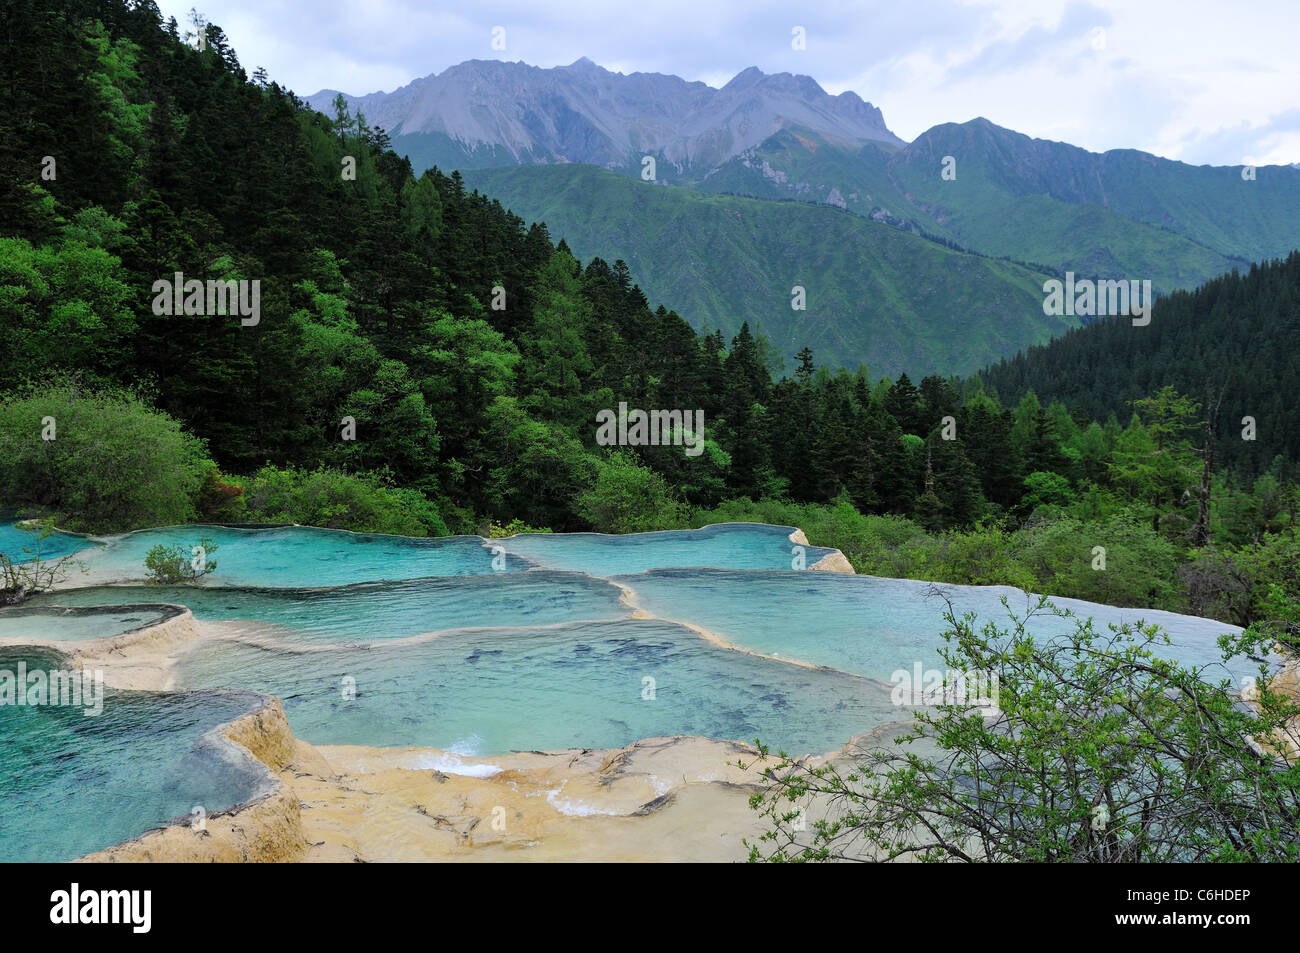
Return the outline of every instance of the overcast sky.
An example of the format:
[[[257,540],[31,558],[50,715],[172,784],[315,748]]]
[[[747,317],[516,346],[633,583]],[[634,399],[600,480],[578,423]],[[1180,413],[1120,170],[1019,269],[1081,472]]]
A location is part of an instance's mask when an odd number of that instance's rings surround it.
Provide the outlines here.
[[[749,0],[516,0],[509,2],[386,0],[158,0],[161,11],[185,25],[192,6],[226,31],[248,73],[263,65],[273,79],[305,96],[325,87],[360,94],[395,88],[468,59],[505,59],[549,68],[586,56],[610,70],[663,72],[719,86],[748,66],[810,75],[832,94],[851,89],[880,108],[890,129],[908,141],[935,124],[981,117],[1032,136],[1067,141],[1089,149],[1134,148],[1193,163],[1262,165],[1300,161],[1300,2],[1283,0],[1230,4],[1205,0],[887,0],[807,0],[798,4]],[[493,28],[504,27],[505,51],[492,49]],[[792,49],[792,30],[803,27],[807,48]]]

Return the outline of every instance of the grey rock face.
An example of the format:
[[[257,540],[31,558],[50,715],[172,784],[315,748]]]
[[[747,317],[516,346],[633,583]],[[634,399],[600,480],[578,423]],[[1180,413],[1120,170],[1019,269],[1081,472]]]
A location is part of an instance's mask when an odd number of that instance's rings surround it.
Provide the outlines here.
[[[470,60],[391,92],[345,97],[354,113],[360,109],[370,125],[382,127],[393,135],[441,134],[470,151],[484,145],[498,148],[518,163],[580,162],[615,167],[639,164],[641,155],[654,154],[680,168],[708,169],[762,142],[778,130],[795,126],[850,145],[878,141],[902,144],[885,125],[880,110],[850,91],[832,97],[810,77],[785,73],[768,75],[751,66],[720,89],[659,73],[613,73],[583,58],[567,66],[547,69],[493,60]],[[306,99],[311,106],[331,115],[335,90],[322,90]]]

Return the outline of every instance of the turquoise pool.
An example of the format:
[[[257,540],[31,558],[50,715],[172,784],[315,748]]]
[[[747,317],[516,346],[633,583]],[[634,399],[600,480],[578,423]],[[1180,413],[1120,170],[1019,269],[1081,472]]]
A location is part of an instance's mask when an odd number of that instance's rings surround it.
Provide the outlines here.
[[[391,583],[368,583],[325,589],[249,589],[171,586],[106,586],[63,590],[34,598],[32,605],[92,606],[162,602],[186,605],[198,619],[210,621],[243,620],[279,626],[279,637],[321,642],[367,642],[403,638],[429,632],[473,626],[542,626],[583,620],[618,619],[632,611],[620,603],[621,590],[606,581],[579,574],[537,571],[525,573],[413,580]],[[0,635],[3,631],[4,612],[0,610]]]
[[[247,529],[212,526],[181,526],[139,532],[104,538],[102,546],[84,556],[85,574],[72,574],[71,584],[143,581],[146,577],[144,559],[154,545],[181,546],[188,552],[205,537],[218,545],[211,557],[217,567],[203,582],[210,586],[273,586],[279,588],[337,586],[360,582],[441,576],[458,576],[494,573],[494,554],[480,537],[412,538],[361,534],[306,527]],[[497,564],[501,571],[520,571],[531,564],[505,553]]]
[[[37,643],[49,641],[80,641],[111,637],[139,628],[156,624],[168,616],[171,611],[161,606],[136,605],[148,601],[144,599],[132,600],[125,603],[114,600],[103,599],[93,603],[79,603],[85,606],[104,606],[96,608],[66,608],[31,606],[0,609],[0,640],[31,640]],[[131,605],[130,610],[117,610],[106,606],[114,602],[119,605]]]
[[[750,524],[718,524],[697,530],[647,533],[618,536],[585,533],[520,535],[499,541],[508,553],[521,555],[536,565],[554,569],[604,576],[636,573],[661,567],[711,567],[738,570],[792,570],[797,556],[808,567],[835,550],[810,546],[796,547],[788,538],[795,528]]]
[[[0,705],[0,732],[5,756],[0,761],[0,861],[66,861],[120,842],[187,815],[198,805],[211,814],[255,797],[269,785],[269,772],[240,750],[218,738],[213,729],[258,707],[263,700],[249,692],[206,692],[183,694],[107,691],[101,714],[92,717],[73,707]],[[0,669],[17,673],[20,662],[29,671],[63,667],[62,655],[30,649],[0,649]]]
[[[16,562],[28,562],[38,550],[43,559],[55,559],[94,548],[97,544],[86,537],[58,531],[41,540],[33,529],[20,526],[8,519],[0,518],[0,551]]]
[[[212,526],[169,527],[104,538],[97,545],[75,537],[57,537],[64,546],[70,539],[87,548],[79,558],[85,570],[74,572],[68,583],[77,586],[145,580],[144,558],[154,545],[181,546],[188,552],[205,536],[218,546],[212,557],[218,568],[202,580],[205,586],[267,586],[281,588],[336,586],[362,582],[443,576],[494,575],[537,568],[581,572],[595,576],[634,573],[653,568],[703,566],[742,570],[788,570],[799,557],[809,566],[833,550],[815,547],[796,548],[787,538],[794,528],[748,524],[721,524],[698,530],[613,536],[594,534],[540,534],[488,540],[474,535],[425,539],[353,533],[307,527],[249,529]],[[0,541],[0,551],[17,550],[16,539]]]
[[[259,773],[212,738],[211,728],[249,709],[260,691],[282,697],[294,734],[314,743],[434,747],[487,758],[515,750],[618,747],[645,737],[685,734],[767,743],[795,753],[834,751],[855,735],[907,719],[907,709],[890,703],[892,673],[914,667],[939,668],[943,604],[929,583],[797,570],[834,551],[790,544],[791,527],[725,524],[695,531],[613,537],[590,534],[411,539],[296,527],[253,529],[175,527],[108,538],[81,553],[88,572],[21,610],[0,610],[0,633],[37,640],[93,638],[149,623],[170,604],[188,606],[202,623],[216,623],[180,654],[174,674],[182,694],[113,693],[101,719],[74,717],[65,710],[0,710],[0,744],[19,753],[1,776],[0,859],[74,857],[184,814],[196,803],[226,807],[248,797]],[[1097,629],[1143,620],[1161,625],[1172,641],[1162,654],[1206,669],[1210,678],[1255,675],[1253,665],[1222,668],[1215,639],[1235,627],[1203,619],[1059,599],[1056,604],[1092,618]],[[144,554],[157,543],[193,545],[203,534],[216,540],[218,570],[200,586],[142,586]],[[1022,614],[1030,597],[1010,588],[943,586],[957,611],[1005,625],[1004,596]],[[1070,623],[1042,616],[1029,629],[1042,638],[1060,637]],[[134,791],[125,780],[137,759],[143,771]],[[110,825],[96,812],[113,812],[116,797],[125,805]],[[741,651],[716,645],[706,632]]]
[[[313,743],[432,746],[475,755],[501,754],[512,750],[618,747],[644,737],[685,734],[750,741],[758,737],[801,753],[833,750],[860,731],[903,716],[890,702],[887,687],[842,673],[784,665],[716,647],[686,628],[654,620],[570,624],[562,627],[453,632],[415,643],[308,651],[222,640],[205,643],[182,661],[177,687],[212,688],[234,685],[281,696],[295,734]],[[354,679],[355,699],[346,697],[344,678]],[[646,695],[652,678],[654,699]]]
[[[714,570],[692,571],[669,569],[613,579],[635,590],[634,603],[659,617],[700,625],[740,648],[810,662],[886,681],[894,671],[918,663],[940,669],[945,604],[929,582],[831,573],[740,573]],[[1155,610],[1121,608],[1057,597],[1052,603],[1093,621],[1095,632],[1105,636],[1109,625],[1158,623],[1172,643],[1152,650],[1186,665],[1205,666],[1205,678],[1236,678],[1258,673],[1248,662],[1223,666],[1216,639],[1226,633],[1239,633],[1241,628],[1211,620]],[[952,602],[958,615],[974,611],[981,623],[992,621],[1005,630],[1009,623],[1008,608],[1022,618],[1038,600],[1013,587],[938,586]],[[1045,639],[1062,636],[1075,628],[1070,621],[1049,615],[1035,615],[1026,626],[1031,634]]]

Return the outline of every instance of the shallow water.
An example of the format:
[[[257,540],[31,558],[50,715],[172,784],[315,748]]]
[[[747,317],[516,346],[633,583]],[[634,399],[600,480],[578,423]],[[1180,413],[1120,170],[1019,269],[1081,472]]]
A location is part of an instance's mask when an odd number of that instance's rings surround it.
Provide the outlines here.
[[[7,519],[0,518],[0,553],[4,553],[15,562],[28,562],[38,553],[45,561],[95,548],[97,544],[86,537],[56,531],[41,541],[37,532],[29,528],[21,527]]]
[[[925,582],[793,570],[833,551],[790,544],[790,527],[726,524],[698,531],[613,537],[589,534],[411,539],[305,528],[245,529],[177,527],[112,537],[79,555],[89,570],[72,581],[98,584],[46,593],[21,612],[0,611],[0,631],[37,639],[82,639],[112,635],[148,620],[151,602],[185,605],[214,632],[182,656],[175,673],[179,687],[203,691],[191,696],[118,692],[95,726],[58,708],[31,714],[0,711],[0,741],[23,752],[3,780],[16,794],[0,810],[0,856],[62,857],[102,847],[190,810],[185,801],[229,807],[253,789],[247,764],[233,764],[225,746],[199,740],[211,727],[247,709],[251,695],[211,693],[217,688],[261,691],[282,697],[294,734],[312,743],[438,747],[463,755],[495,755],[514,750],[617,747],[645,737],[682,734],[767,743],[795,753],[832,751],[862,732],[908,716],[890,701],[891,675],[916,667],[940,669],[944,603]],[[1094,629],[1146,620],[1163,626],[1172,643],[1159,654],[1196,666],[1218,664],[1217,636],[1239,629],[1209,620],[1058,599],[1055,603],[1094,620]],[[110,585],[102,582],[141,580],[145,553],[156,543],[194,545],[204,534],[217,542],[217,571],[200,586]],[[943,586],[957,611],[1006,628],[1007,608],[1023,616],[1031,599],[1011,588]],[[96,811],[115,812],[114,800],[79,792],[86,784],[114,793],[126,805],[101,838]],[[1039,616],[1028,629],[1041,638],[1058,638],[1073,627],[1069,621]],[[4,841],[5,818],[49,850]],[[1254,675],[1253,665],[1208,668],[1207,678]],[[66,833],[49,804],[71,803]],[[124,780],[136,759],[144,770],[134,791]],[[55,607],[109,607],[93,614],[62,612]],[[705,631],[739,650],[713,644]]]
[[[788,538],[794,528],[748,524],[719,524],[698,530],[647,533],[616,536],[583,533],[520,535],[500,541],[508,553],[522,555],[539,566],[600,576],[628,574],[664,567],[712,567],[736,570],[791,570],[798,556],[808,566],[835,551],[827,548],[794,545]]]
[[[182,586],[107,586],[65,590],[38,596],[31,603],[84,606],[164,602],[188,606],[198,620],[210,621],[249,620],[281,627],[278,637],[319,642],[364,642],[403,638],[433,631],[478,626],[550,625],[587,619],[618,619],[632,611],[620,603],[621,590],[606,581],[572,573],[535,572],[362,584],[326,589],[246,589]]]
[[[102,609],[64,609],[26,605],[20,608],[0,609],[0,639],[29,639],[39,643],[52,640],[63,641],[81,641],[115,636],[137,628],[154,625],[166,618],[168,611],[162,607],[137,605],[129,610]],[[86,606],[111,603],[125,604],[117,600],[98,599],[93,602],[77,603]],[[150,601],[144,598],[126,601],[126,605]]]
[[[882,686],[841,673],[784,665],[716,647],[688,629],[653,619],[451,633],[420,642],[306,652],[223,640],[204,644],[182,660],[177,687],[209,688],[236,685],[281,696],[295,734],[313,743],[434,746],[465,754],[495,754],[518,750],[621,746],[644,737],[684,734],[750,741],[757,737],[792,750],[821,752],[839,747],[853,734],[901,715]],[[348,677],[356,698],[347,698]]]
[[[101,715],[87,716],[80,707],[0,705],[0,732],[5,756],[0,760],[0,861],[65,861],[115,844],[187,814],[197,805],[212,813],[254,797],[266,786],[267,772],[245,755],[210,734],[214,728],[256,708],[261,700],[248,692],[176,694],[107,691]],[[48,651],[0,649],[0,669],[16,673],[20,662],[30,671],[62,666],[62,656]]]
[[[1038,599],[1011,587],[938,586],[922,581],[839,574],[659,570],[613,580],[635,589],[634,603],[659,617],[693,623],[711,631],[737,647],[826,666],[887,681],[896,669],[910,670],[918,662],[925,667],[943,668],[940,655],[946,605],[936,588],[950,599],[957,616],[974,611],[980,624],[993,621],[1002,630],[1011,625],[1008,609],[1023,619]],[[1170,645],[1153,646],[1151,651],[1189,666],[1204,666],[1206,679],[1234,678],[1257,674],[1257,667],[1247,661],[1225,666],[1216,642],[1220,635],[1241,633],[1239,627],[1206,619],[1155,610],[1120,608],[1058,597],[1051,602],[1093,622],[1094,631],[1106,639],[1109,625],[1156,623],[1169,636]],[[1075,622],[1051,615],[1034,614],[1025,626],[1029,633],[1043,639],[1058,638],[1074,630]]]
[[[149,550],[157,545],[180,546],[188,553],[205,537],[217,546],[208,557],[217,566],[202,582],[209,586],[319,587],[344,585],[360,582],[494,573],[493,554],[480,537],[408,538],[302,527],[246,529],[211,526],[184,526],[150,530],[104,538],[103,546],[83,557],[84,573],[74,573],[69,579],[70,585],[142,581],[147,578],[144,562]],[[522,560],[504,553],[499,571],[519,571],[530,566]]]
[[[582,572],[598,577],[668,566],[709,566],[733,569],[789,569],[798,557],[810,565],[833,550],[817,547],[796,547],[787,539],[793,528],[748,524],[721,524],[698,530],[610,536],[598,534],[537,534],[490,540],[475,536],[420,539],[301,527],[250,529],[215,526],[170,527],[100,538],[100,544],[88,544],[79,537],[66,537],[92,547],[83,553],[82,568],[69,576],[69,586],[144,581],[146,555],[155,545],[180,546],[189,553],[204,537],[217,545],[209,557],[217,567],[201,581],[206,586],[268,586],[282,588],[333,586],[372,581],[506,573],[541,568]]]

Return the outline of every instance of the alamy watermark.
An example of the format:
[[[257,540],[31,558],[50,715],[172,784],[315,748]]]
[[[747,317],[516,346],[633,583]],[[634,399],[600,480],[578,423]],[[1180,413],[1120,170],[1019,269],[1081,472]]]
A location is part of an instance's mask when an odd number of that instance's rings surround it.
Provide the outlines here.
[[[890,680],[894,685],[891,695],[891,702],[897,706],[920,706],[941,705],[978,707],[983,718],[1001,715],[998,705],[999,681],[997,673],[984,670],[961,671],[953,670],[925,669],[921,662],[916,662],[912,670],[898,669],[892,673]]]
[[[1054,316],[1081,316],[1132,315],[1134,326],[1146,326],[1150,321],[1153,296],[1150,280],[1107,280],[1075,279],[1074,272],[1066,272],[1065,282],[1052,278],[1043,284],[1044,299],[1043,314]]]
[[[242,326],[251,327],[260,324],[260,280],[215,280],[185,279],[183,273],[178,271],[171,279],[160,279],[151,286],[155,296],[152,305],[154,315],[240,315]]]
[[[50,894],[51,909],[49,917],[52,924],[59,925],[91,924],[98,925],[109,924],[130,925],[134,934],[150,933],[152,892],[148,889],[114,890],[83,889],[74,881],[68,890],[57,890]]]
[[[685,454],[692,457],[699,456],[704,450],[704,410],[694,410],[694,425],[690,427],[692,410],[628,410],[627,402],[619,402],[618,411],[603,409],[596,413],[597,428],[596,441],[599,446],[686,446]]]
[[[26,663],[20,660],[16,669],[0,669],[0,706],[38,706],[81,707],[85,716],[94,717],[103,713],[104,679],[102,670],[40,669],[28,670]]]

